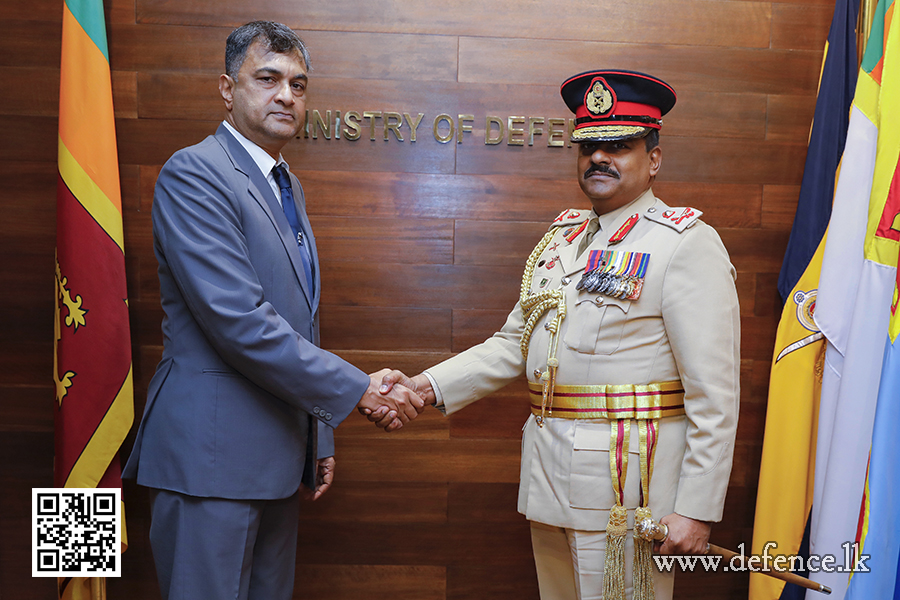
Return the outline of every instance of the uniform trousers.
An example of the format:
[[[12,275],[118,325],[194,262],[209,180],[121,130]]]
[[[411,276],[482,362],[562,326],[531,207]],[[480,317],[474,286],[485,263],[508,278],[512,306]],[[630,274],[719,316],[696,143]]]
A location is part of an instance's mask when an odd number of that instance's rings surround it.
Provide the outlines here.
[[[151,517],[150,540],[163,600],[290,600],[293,594],[299,510],[299,491],[288,498],[277,500],[236,500],[196,497],[165,490],[151,489]]]
[[[551,526],[531,521],[532,542],[541,600],[602,600],[606,542],[606,531],[583,531]],[[671,600],[674,583],[674,572],[661,573],[654,566],[653,571],[656,600]],[[629,528],[626,534],[625,563],[626,598],[631,599],[634,546],[633,533]]]

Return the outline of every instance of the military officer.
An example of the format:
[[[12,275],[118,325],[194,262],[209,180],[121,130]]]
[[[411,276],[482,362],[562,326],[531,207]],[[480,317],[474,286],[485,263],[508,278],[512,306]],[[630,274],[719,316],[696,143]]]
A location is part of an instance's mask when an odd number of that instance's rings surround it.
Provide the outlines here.
[[[731,469],[739,399],[739,313],[734,269],[716,231],[699,219],[700,209],[668,206],[650,189],[661,166],[662,152],[658,142],[662,118],[675,104],[676,94],[670,85],[650,75],[622,70],[599,70],[578,74],[563,82],[560,93],[577,120],[571,140],[577,144],[577,179],[592,208],[563,210],[527,260],[520,298],[502,329],[489,339],[409,380],[396,370],[385,378],[384,391],[395,381],[406,381],[449,415],[525,374],[528,378],[532,413],[524,427],[518,508],[531,522],[533,547],[541,595],[544,600],[648,598],[671,598],[674,573],[660,573],[652,561],[650,543],[632,537],[634,520],[651,517],[669,525],[669,538],[655,550],[667,554],[703,554],[712,522],[720,521]]]

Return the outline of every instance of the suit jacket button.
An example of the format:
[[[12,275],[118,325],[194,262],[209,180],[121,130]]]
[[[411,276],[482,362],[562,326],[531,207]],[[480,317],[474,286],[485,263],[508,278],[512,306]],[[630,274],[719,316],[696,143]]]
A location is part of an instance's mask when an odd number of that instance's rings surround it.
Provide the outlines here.
[[[331,420],[332,418],[332,414],[330,413],[326,413],[325,418],[327,420]]]
[[[314,407],[313,412],[315,415],[319,415],[320,414],[320,410],[319,407]]]

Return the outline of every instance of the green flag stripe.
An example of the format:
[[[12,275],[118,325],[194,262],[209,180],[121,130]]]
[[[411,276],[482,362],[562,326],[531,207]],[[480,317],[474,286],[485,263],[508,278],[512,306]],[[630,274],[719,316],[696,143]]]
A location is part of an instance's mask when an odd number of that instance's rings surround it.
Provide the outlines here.
[[[882,41],[884,37],[885,18],[888,8],[893,4],[893,0],[886,2],[879,2],[876,9],[869,37],[869,40],[876,40],[880,43],[871,44],[867,44],[865,53],[860,67],[867,73],[871,73],[872,71],[882,59],[884,50]]]
[[[109,62],[109,57],[104,17],[102,0],[65,0],[66,5],[87,34]]]

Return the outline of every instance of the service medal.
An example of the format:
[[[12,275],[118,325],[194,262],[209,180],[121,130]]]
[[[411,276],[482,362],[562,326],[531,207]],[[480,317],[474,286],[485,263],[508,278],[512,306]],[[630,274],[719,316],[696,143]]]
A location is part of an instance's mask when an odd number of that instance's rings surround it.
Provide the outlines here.
[[[575,289],[594,292],[615,298],[629,300],[637,300],[640,296],[650,257],[649,253],[627,252],[604,250],[595,250],[590,252],[587,265],[581,279]]]

